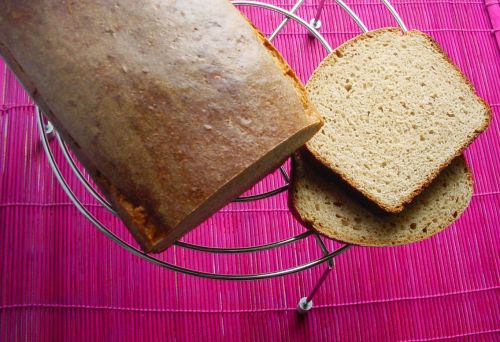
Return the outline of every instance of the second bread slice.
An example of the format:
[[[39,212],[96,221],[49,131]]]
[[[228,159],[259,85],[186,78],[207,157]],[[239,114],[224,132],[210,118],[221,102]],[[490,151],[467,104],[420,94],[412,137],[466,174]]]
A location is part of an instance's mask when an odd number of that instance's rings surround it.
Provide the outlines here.
[[[417,31],[411,31],[403,34],[399,29],[390,28],[369,32],[343,44],[325,59],[313,75],[307,86],[310,96],[325,120],[325,126],[315,137],[306,144],[307,149],[323,164],[387,212],[399,212],[419,193],[488,125],[491,110],[485,102],[476,95],[470,83],[452,63],[429,36]]]
[[[353,244],[369,246],[388,246],[405,244],[415,242],[429,237],[441,231],[457,219],[466,208],[472,196],[473,189],[471,176],[466,165],[465,159],[461,156],[452,162],[403,212],[395,214],[385,213],[377,208],[370,208],[363,197],[356,193],[351,188],[332,176],[330,171],[319,166],[307,159],[307,155],[295,154],[293,162],[293,174],[292,189],[290,193],[291,207],[301,221],[309,227],[330,238]]]

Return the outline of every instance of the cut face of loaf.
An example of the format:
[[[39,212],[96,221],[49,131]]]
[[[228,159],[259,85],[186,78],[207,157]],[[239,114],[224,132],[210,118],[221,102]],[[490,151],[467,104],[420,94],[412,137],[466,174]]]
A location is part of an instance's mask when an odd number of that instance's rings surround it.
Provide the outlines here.
[[[111,202],[121,218],[145,251],[160,252],[275,168],[290,154],[305,143],[321,127],[321,119],[309,102],[304,88],[276,50],[265,40],[227,0],[138,1],[134,0],[104,1],[19,0],[15,1],[0,1],[0,52],[26,88],[54,124]]]
[[[415,242],[429,237],[439,232],[458,219],[469,203],[473,193],[472,180],[463,156],[457,158],[402,212],[391,214],[384,212],[375,206],[370,207],[363,196],[352,191],[353,189],[316,162],[309,160],[307,156],[298,154],[294,157],[292,175],[292,189],[290,193],[291,208],[305,225],[330,238],[352,244],[368,246],[388,246],[405,244]]]
[[[311,78],[306,87],[312,100],[325,121],[325,125],[317,135],[306,144],[307,149],[324,165],[332,170],[377,205],[388,212],[399,212],[438,175],[440,171],[465,149],[479,133],[487,127],[492,112],[486,103],[476,95],[470,83],[452,63],[429,36],[417,31],[411,31],[404,34],[398,29],[388,28],[363,34],[342,45],[323,61]]]

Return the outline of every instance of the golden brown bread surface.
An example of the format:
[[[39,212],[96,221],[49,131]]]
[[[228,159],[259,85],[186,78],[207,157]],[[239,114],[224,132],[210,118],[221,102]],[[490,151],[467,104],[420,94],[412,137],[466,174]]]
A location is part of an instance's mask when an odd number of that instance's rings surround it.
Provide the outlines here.
[[[280,164],[286,157],[303,144],[320,128],[321,122],[299,81],[270,44],[258,35],[234,7],[225,0],[142,1],[122,0],[111,2],[100,0],[86,2],[49,0],[31,1],[0,1],[0,52],[26,88],[54,124],[109,199],[135,237],[146,251],[161,251]]]

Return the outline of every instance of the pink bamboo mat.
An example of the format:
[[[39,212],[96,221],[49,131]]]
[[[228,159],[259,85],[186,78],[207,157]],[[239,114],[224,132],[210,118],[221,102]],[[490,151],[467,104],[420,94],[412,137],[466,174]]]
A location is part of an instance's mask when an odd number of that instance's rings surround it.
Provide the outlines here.
[[[128,254],[102,235],[77,212],[53,176],[40,145],[32,102],[0,59],[0,341],[23,340],[213,340],[407,340],[449,339],[454,340],[500,340],[500,122],[500,55],[483,0],[441,1],[398,1],[392,2],[408,26],[430,33],[476,86],[479,94],[491,104],[495,116],[488,130],[465,152],[475,178],[475,194],[470,207],[456,224],[431,239],[413,245],[394,248],[354,248],[336,259],[336,268],[314,299],[314,309],[305,317],[298,317],[294,311],[299,298],[307,294],[323,271],[324,266],[282,278],[252,282],[229,282],[200,279],[166,270]],[[254,245],[282,239],[304,231],[287,211],[286,196],[282,194],[268,200],[246,204],[231,204],[186,237],[185,241],[217,246]],[[293,246],[243,257],[208,255],[173,248],[164,254],[164,260],[203,271],[227,273],[274,270],[292,266],[319,256],[318,246],[308,240]],[[318,43],[308,39],[303,28],[292,22],[274,42],[305,81],[326,53]],[[359,29],[333,1],[327,1],[320,30],[334,47],[359,33]],[[385,7],[377,0],[347,1],[371,29],[395,24]],[[71,176],[69,180],[80,197],[103,222],[114,227],[121,236],[126,236],[118,221],[107,215]],[[262,9],[243,10],[256,25],[269,34],[282,18]],[[314,15],[318,0],[307,0],[297,14],[308,20]],[[276,172],[251,191],[273,188],[283,182]],[[289,9],[295,1],[281,0],[271,2]],[[66,166],[62,173],[71,175]]]

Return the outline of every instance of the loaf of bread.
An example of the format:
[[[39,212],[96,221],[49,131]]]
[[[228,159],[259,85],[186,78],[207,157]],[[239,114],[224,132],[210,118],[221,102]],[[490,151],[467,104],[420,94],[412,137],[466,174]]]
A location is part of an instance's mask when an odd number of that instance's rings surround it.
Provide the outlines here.
[[[352,244],[368,246],[390,246],[411,243],[427,238],[439,232],[458,219],[469,203],[473,193],[472,178],[462,155],[457,158],[411,203],[401,213],[387,213],[373,204],[334,174],[316,161],[307,153],[298,154],[293,158],[292,189],[290,193],[290,206],[300,220],[307,226],[330,238]]]
[[[21,0],[0,2],[0,52],[27,90],[46,114],[100,187],[145,251],[160,252],[276,167],[305,142],[321,127],[321,120],[308,100],[303,87],[293,72],[267,40],[263,38],[227,0],[138,1],[132,0],[96,1]]]
[[[390,212],[401,212],[406,204],[411,202],[446,166],[468,146],[477,135],[487,127],[491,114],[489,106],[476,95],[472,85],[429,36],[417,31],[403,32],[395,27],[365,33],[343,44],[324,60],[312,76],[306,87],[312,100],[325,120],[325,125],[320,132],[306,144],[308,150],[324,165],[332,170],[347,182],[384,210]]]

